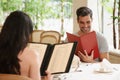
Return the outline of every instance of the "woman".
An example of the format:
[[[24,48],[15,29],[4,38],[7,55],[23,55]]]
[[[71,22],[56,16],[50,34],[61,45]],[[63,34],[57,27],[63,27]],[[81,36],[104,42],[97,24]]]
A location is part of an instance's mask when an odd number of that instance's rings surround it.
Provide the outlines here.
[[[33,27],[32,22],[29,16],[25,13],[21,11],[13,11],[15,12],[11,12],[9,16],[6,19],[4,23],[3,27],[1,31],[0,38],[0,73],[14,74],[21,75],[29,77],[34,80],[41,80],[39,69],[40,69],[39,58],[38,53],[33,50],[32,50],[27,47],[28,41],[29,43],[29,38],[33,30]],[[50,73],[46,78],[48,79],[50,75]]]

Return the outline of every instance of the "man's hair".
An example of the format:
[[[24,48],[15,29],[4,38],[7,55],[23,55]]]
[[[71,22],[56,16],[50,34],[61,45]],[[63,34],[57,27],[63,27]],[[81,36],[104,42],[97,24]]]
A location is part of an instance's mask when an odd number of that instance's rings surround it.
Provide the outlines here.
[[[91,9],[87,7],[81,7],[76,10],[77,19],[79,19],[79,16],[84,16],[82,17],[89,15],[90,15],[90,16],[92,20],[92,16],[93,14]]]

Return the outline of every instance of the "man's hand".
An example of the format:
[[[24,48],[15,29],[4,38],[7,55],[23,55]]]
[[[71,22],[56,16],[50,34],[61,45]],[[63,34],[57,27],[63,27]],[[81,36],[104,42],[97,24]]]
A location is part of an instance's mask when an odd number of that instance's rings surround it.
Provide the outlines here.
[[[95,62],[93,59],[94,50],[92,50],[90,57],[85,49],[84,51],[85,55],[79,51],[78,54],[78,55],[82,61],[90,63]]]

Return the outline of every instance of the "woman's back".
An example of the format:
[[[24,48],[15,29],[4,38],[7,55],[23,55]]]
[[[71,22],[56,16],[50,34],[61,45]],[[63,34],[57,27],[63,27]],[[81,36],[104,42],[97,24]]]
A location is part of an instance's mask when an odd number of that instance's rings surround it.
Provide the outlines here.
[[[40,69],[39,71],[40,67],[40,64],[39,59],[40,61],[39,56],[40,55],[36,52],[27,47],[27,49],[26,47],[22,53],[19,53],[18,57],[20,60],[20,67],[21,75],[26,76],[28,76],[34,80],[40,80]]]

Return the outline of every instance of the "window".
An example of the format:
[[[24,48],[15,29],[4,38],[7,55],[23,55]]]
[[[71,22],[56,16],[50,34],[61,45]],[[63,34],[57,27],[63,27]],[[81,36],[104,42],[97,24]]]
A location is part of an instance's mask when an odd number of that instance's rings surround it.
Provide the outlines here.
[[[7,12],[7,15],[1,14],[0,15],[1,16],[5,16],[5,17],[7,16],[9,12],[16,10],[21,10],[25,12],[30,15],[31,18],[33,22],[35,27],[33,28],[36,29],[51,30],[55,30],[60,32],[63,36],[64,34],[67,30],[68,28],[70,32],[71,31],[72,31],[73,20],[72,19],[72,0],[13,0],[9,1],[5,0],[4,2],[4,0],[0,0],[1,5],[2,4],[0,8],[1,12],[6,14]],[[2,21],[5,19],[1,20]]]

